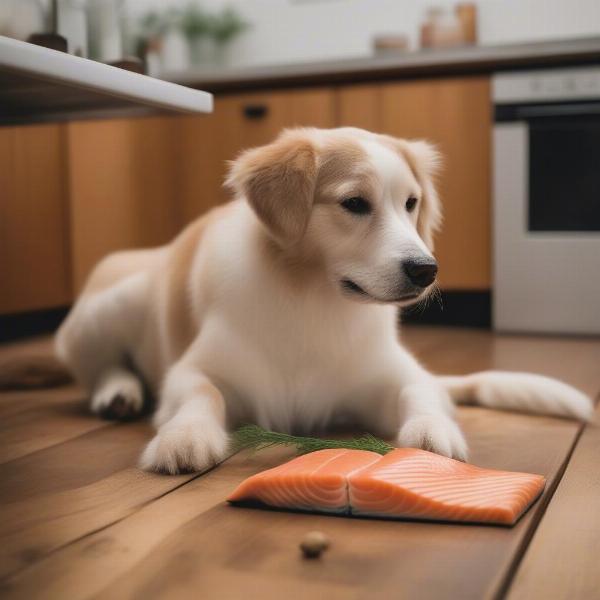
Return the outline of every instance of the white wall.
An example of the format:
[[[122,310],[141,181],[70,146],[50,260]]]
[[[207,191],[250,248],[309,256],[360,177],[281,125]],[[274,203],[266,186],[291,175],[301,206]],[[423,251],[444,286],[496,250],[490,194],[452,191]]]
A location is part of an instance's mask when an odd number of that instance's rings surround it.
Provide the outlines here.
[[[363,56],[371,54],[371,40],[374,34],[400,32],[407,34],[413,47],[417,45],[419,25],[430,6],[453,6],[455,0],[204,0],[199,3],[210,9],[232,4],[254,26],[234,43],[231,54],[231,63],[237,66],[268,65]],[[492,44],[600,35],[600,0],[478,0],[480,44]],[[129,6],[135,11],[142,11],[151,6],[163,6],[177,2],[177,0],[129,0]]]

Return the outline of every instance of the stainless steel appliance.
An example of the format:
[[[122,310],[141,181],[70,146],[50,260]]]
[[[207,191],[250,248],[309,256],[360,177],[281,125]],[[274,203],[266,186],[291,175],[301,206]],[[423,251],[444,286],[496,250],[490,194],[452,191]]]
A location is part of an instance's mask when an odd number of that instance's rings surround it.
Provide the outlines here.
[[[493,96],[495,108],[493,214],[494,259],[493,322],[497,330],[591,334],[600,332],[600,65],[561,69],[500,73],[493,77]]]

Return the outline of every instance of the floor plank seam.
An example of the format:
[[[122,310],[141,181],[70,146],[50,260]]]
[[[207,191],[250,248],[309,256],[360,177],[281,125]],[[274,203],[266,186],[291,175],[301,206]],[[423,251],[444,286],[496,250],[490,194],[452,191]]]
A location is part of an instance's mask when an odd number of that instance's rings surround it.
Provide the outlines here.
[[[163,498],[190,483],[213,471],[225,463],[240,451],[236,451],[208,469],[194,474],[184,481],[170,489],[133,507],[123,516],[97,528],[90,531],[54,548],[37,560],[16,569],[0,577],[0,583],[8,582],[12,578],[41,563],[58,553],[75,544],[91,536],[95,535],[112,527],[131,517],[136,514],[145,507]]]
[[[566,472],[572,457],[584,431],[589,424],[585,423],[580,426],[569,452],[555,478],[554,484],[544,498],[540,509],[535,516],[529,529],[523,539],[510,564],[507,575],[501,585],[494,600],[503,600],[507,595],[511,587],[520,565],[525,556],[539,526]],[[600,394],[594,403],[595,405],[600,398]]]
[[[10,579],[21,574],[22,573],[44,561],[56,553],[87,537],[87,536],[96,534],[113,525],[129,517],[132,511],[130,513],[104,526],[91,530],[85,534],[77,537],[64,544],[58,546],[54,548],[38,560],[33,561],[6,574],[0,578],[0,583],[9,582]]]
[[[139,511],[140,509],[172,492],[186,484],[197,477],[192,477],[191,479],[184,482],[173,488],[167,492],[163,493],[155,498],[143,502],[136,506],[131,508],[126,514],[100,527],[91,530],[81,535],[76,537],[69,541],[54,548],[37,560],[16,569],[0,578],[0,583],[3,583],[52,557],[54,554],[58,553],[75,544],[91,536],[98,534],[123,521]]]
[[[26,457],[32,457],[39,453],[44,452],[52,448],[60,447],[62,445],[73,442],[78,439],[105,429],[118,427],[123,424],[107,421],[105,424],[103,424],[97,428],[78,434],[51,445],[40,448],[34,451],[1,463],[3,466],[22,459]]]
[[[306,596],[323,594],[342,599],[375,587],[388,598],[401,593],[415,598],[485,598],[496,600],[536,597],[540,594],[587,599],[598,589],[598,573],[589,548],[597,544],[600,522],[593,506],[598,494],[595,476],[600,432],[600,338],[591,341],[517,336],[406,327],[401,333],[410,349],[434,372],[456,374],[491,369],[528,371],[562,379],[595,399],[598,406],[593,424],[475,408],[459,408],[457,418],[469,442],[472,463],[546,475],[546,491],[515,528],[456,528],[425,522],[388,525],[371,520],[324,519],[319,515],[274,514],[230,509],[224,499],[240,481],[290,459],[291,450],[279,449],[257,453],[248,450],[232,454],[206,471],[182,473],[178,476],[148,474],[137,468],[138,455],[154,433],[148,419],[123,424],[93,417],[82,389],[40,390],[33,394],[0,394],[0,415],[5,415],[3,446],[5,502],[12,502],[4,529],[0,597],[22,598],[53,597],[105,598],[146,595],[193,595],[194,589],[217,598],[252,590],[261,595],[283,594],[293,586]],[[297,542],[309,530],[323,530],[335,543],[324,571],[314,562],[298,561]]]

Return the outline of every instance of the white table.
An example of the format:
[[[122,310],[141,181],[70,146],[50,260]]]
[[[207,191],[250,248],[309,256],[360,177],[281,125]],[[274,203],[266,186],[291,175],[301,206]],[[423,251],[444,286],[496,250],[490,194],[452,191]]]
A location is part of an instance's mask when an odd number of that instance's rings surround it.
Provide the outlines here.
[[[211,94],[129,71],[24,42],[0,36],[0,124],[13,124],[33,122],[62,120],[145,113],[154,111],[181,113],[211,113],[213,108],[213,99]]]

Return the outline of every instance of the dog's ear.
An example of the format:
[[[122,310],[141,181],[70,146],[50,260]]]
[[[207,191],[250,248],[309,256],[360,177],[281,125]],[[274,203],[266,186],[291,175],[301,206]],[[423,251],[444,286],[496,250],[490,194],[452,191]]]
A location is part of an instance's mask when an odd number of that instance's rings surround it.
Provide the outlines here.
[[[245,151],[232,163],[226,183],[237,194],[245,197],[259,218],[276,240],[283,244],[289,245],[301,239],[306,229],[313,204],[317,174],[317,151],[308,131],[304,130],[290,130],[285,132],[274,142],[265,146]]]
[[[442,163],[441,155],[434,145],[424,140],[397,140],[402,153],[407,161],[422,188],[423,196],[417,223],[417,229],[421,238],[431,251],[434,247],[434,235],[440,228],[442,220],[441,202],[435,187],[435,179],[441,169]]]

